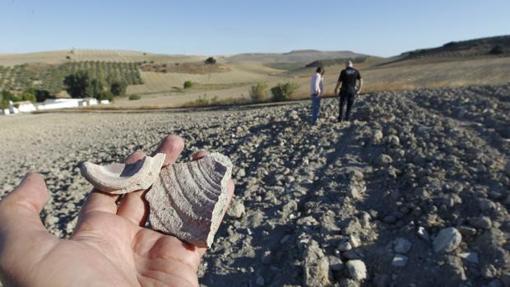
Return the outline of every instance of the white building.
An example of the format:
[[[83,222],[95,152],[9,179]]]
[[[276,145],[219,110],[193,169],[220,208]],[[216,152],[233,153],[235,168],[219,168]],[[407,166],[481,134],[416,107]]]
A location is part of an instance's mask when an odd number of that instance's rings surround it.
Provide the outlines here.
[[[10,115],[11,113],[10,114],[10,109],[8,108],[4,109],[0,109],[0,113],[4,115]]]
[[[9,106],[8,108],[2,109],[0,110],[1,114],[6,115],[10,115],[19,113],[19,111],[17,107],[16,107],[12,101],[9,101]]]
[[[83,100],[84,106],[91,106],[98,105],[98,100],[95,98],[84,98]]]
[[[36,105],[37,110],[48,110],[57,109],[74,108],[82,106],[83,99],[47,99],[42,103],[40,103]]]
[[[36,108],[32,102],[28,101],[19,101],[21,102],[16,102],[14,103],[14,107],[16,107],[19,113],[20,112],[31,112],[36,111]]]
[[[47,99],[43,102],[34,104],[28,101],[17,102],[13,103],[12,100],[9,104],[9,108],[5,109],[0,109],[0,114],[7,115],[16,114],[22,112],[29,112],[49,110],[59,109],[74,108],[89,106],[94,106],[100,104],[109,104],[111,101],[105,100],[98,101],[97,99],[93,98],[76,99],[74,98],[58,98],[56,99]]]

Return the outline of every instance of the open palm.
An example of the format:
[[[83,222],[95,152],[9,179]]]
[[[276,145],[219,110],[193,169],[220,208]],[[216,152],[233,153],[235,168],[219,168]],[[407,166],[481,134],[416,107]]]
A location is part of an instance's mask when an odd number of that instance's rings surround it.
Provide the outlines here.
[[[144,197],[145,190],[131,193],[119,200],[116,196],[96,192],[92,192],[81,211],[77,227],[71,239],[63,240],[49,234],[40,221],[39,213],[49,197],[43,178],[37,174],[28,174],[17,189],[0,202],[0,269],[3,283],[15,286],[198,286],[197,271],[202,256],[206,250],[181,241],[177,238],[159,233],[144,227],[148,213],[148,207]],[[163,140],[157,152],[167,153],[165,164],[173,164],[185,145],[180,137],[170,136]],[[145,156],[140,151],[128,157],[127,162],[135,161]],[[231,198],[234,188],[231,180],[228,189]],[[202,158],[205,153],[196,153],[194,159]]]

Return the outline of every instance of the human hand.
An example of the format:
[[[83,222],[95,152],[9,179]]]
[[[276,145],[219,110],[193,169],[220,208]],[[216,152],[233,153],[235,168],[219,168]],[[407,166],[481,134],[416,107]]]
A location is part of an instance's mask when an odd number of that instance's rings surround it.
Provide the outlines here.
[[[202,256],[206,250],[184,242],[174,237],[144,228],[148,213],[148,205],[144,198],[146,191],[139,191],[127,194],[118,201],[118,197],[94,191],[89,196],[80,213],[77,226],[71,238],[67,240],[60,239],[48,233],[41,221],[39,215],[49,196],[44,180],[40,174],[28,174],[17,188],[0,202],[0,277],[6,286],[50,286],[54,287],[67,286],[198,286],[197,272]],[[156,152],[166,153],[165,165],[174,163],[184,148],[184,140],[176,136],[168,136],[161,143]],[[136,161],[144,157],[143,152],[135,152],[126,159],[127,163]],[[229,198],[233,197],[234,185],[231,179],[228,186]],[[193,155],[194,160],[204,157],[206,152],[198,152]]]

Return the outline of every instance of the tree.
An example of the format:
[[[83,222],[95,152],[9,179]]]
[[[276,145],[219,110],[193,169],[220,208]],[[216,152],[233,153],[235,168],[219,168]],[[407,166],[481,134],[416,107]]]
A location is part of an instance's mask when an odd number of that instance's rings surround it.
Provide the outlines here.
[[[210,64],[212,65],[216,64],[217,61],[216,60],[214,57],[210,57],[206,59],[204,63],[206,64]]]
[[[114,95],[109,91],[103,91],[103,93],[102,91],[97,99],[100,100],[109,100],[110,102],[113,101]]]
[[[30,89],[26,89],[21,95],[20,99],[21,101],[25,101],[36,102],[36,100],[35,89],[31,88]]]
[[[66,85],[66,90],[72,98],[84,98],[90,96],[89,91],[90,79],[88,73],[85,71],[79,71],[69,75],[65,77],[64,82],[65,87]]]
[[[193,85],[192,81],[188,80],[184,82],[183,87],[185,89],[191,88]]]
[[[123,96],[126,94],[127,86],[125,82],[121,81],[115,81],[111,83],[110,87],[110,91],[113,96]]]
[[[88,92],[87,93],[88,96],[98,99],[99,101],[103,95],[104,91],[105,93],[104,87],[104,83],[98,79],[92,79],[90,82],[90,83],[87,88]]]
[[[0,107],[4,109],[9,107],[9,101],[14,101],[15,97],[11,92],[7,90],[3,90],[0,94],[1,98],[0,99]]]
[[[50,92],[46,90],[38,89],[35,92],[36,101],[39,102],[44,102],[46,99],[53,98],[55,97],[51,96]]]
[[[494,55],[499,55],[504,53],[504,52],[503,48],[499,45],[494,46],[490,51],[489,54]]]
[[[286,82],[288,83],[281,84],[281,83],[271,89],[271,91],[273,95],[273,101],[285,101],[290,99],[290,98],[299,87],[299,85],[295,83],[291,82]]]

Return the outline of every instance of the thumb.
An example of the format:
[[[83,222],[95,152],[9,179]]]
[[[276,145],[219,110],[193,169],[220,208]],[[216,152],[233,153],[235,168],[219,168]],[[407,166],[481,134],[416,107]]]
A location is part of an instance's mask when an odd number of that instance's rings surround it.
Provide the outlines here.
[[[40,219],[39,214],[48,199],[49,195],[44,180],[41,175],[28,173],[18,187],[0,202],[0,276],[4,276],[3,280],[7,280],[11,277],[15,279],[16,275],[26,279],[26,274],[19,270],[33,270],[34,262],[40,262],[41,256],[53,245],[42,244],[52,237],[45,229]]]
[[[11,228],[17,230],[24,230],[25,232],[36,231],[46,231],[40,219],[39,214],[49,198],[47,187],[42,176],[36,173],[28,173],[18,187],[0,202],[0,223],[2,226],[2,232],[4,228]]]

